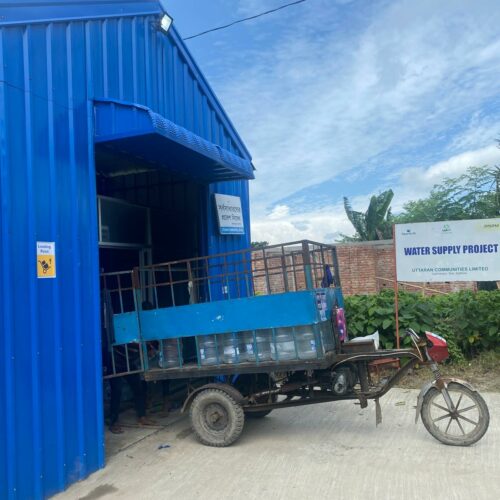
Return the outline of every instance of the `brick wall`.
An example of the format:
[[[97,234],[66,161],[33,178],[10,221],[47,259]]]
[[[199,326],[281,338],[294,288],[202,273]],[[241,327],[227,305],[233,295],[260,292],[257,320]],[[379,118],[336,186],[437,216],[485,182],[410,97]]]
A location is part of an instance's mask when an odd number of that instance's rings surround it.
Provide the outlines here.
[[[337,244],[337,253],[339,264],[342,287],[344,295],[365,294],[373,294],[385,289],[394,287],[394,257],[392,240]],[[277,293],[302,289],[306,288],[304,269],[301,254],[292,252],[284,256],[268,254],[265,261],[262,256],[262,251],[256,250],[253,253],[253,281],[254,289],[258,294]],[[444,293],[463,290],[477,290],[476,282],[408,283],[399,282],[399,289],[427,294]],[[319,287],[323,273],[321,264],[313,267],[313,276],[314,286]],[[311,256],[312,261],[316,260]]]
[[[290,254],[274,256],[272,252],[267,253],[264,259],[260,251],[254,251],[252,258],[253,280],[254,291],[258,294],[266,295],[307,289],[306,282],[306,276],[302,256],[299,250]],[[324,274],[323,266],[320,262],[318,255],[312,252],[311,257],[312,263],[310,267],[314,286],[319,288]],[[332,262],[329,256],[325,256],[325,261],[332,266]]]
[[[376,293],[386,288],[394,288],[394,257],[392,240],[385,240],[381,241],[338,244],[337,249],[342,286],[344,295]],[[464,290],[476,290],[476,282],[448,282],[436,283],[414,283],[410,284],[400,283],[399,288],[405,290],[419,292],[425,291],[426,294]]]

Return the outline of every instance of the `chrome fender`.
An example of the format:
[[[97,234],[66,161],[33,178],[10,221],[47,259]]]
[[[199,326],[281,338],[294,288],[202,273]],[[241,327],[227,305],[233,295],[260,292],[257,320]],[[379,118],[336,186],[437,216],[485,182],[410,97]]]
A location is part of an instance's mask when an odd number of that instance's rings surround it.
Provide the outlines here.
[[[415,425],[418,421],[423,403],[424,398],[428,391],[432,388],[437,388],[437,382],[439,381],[434,380],[424,385],[421,390],[418,397],[417,401],[415,421]],[[444,378],[444,377],[438,380],[443,383],[446,389],[450,383],[457,383],[462,385],[466,387],[470,390],[474,392],[478,392],[476,388],[466,381],[458,378]]]

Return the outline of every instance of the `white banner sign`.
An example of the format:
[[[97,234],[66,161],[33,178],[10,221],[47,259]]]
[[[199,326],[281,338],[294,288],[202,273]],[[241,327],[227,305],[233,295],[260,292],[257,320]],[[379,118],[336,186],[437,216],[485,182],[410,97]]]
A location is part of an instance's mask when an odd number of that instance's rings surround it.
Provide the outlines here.
[[[415,282],[476,281],[500,281],[500,218],[486,219],[406,224],[396,224],[395,231],[397,278],[400,281]]]
[[[234,235],[245,234],[243,215],[240,197],[220,194],[216,194],[214,195],[219,224],[220,234],[225,235]]]

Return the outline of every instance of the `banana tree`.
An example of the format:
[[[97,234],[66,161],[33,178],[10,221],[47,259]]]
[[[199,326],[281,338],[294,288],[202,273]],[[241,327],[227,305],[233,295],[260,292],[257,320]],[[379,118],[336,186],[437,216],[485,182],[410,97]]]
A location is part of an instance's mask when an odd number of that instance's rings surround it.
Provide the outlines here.
[[[392,217],[390,209],[390,204],[394,195],[393,191],[389,189],[377,195],[372,196],[367,211],[364,213],[353,210],[348,198],[344,196],[344,206],[346,214],[356,231],[358,240],[365,241],[388,239],[392,237]]]

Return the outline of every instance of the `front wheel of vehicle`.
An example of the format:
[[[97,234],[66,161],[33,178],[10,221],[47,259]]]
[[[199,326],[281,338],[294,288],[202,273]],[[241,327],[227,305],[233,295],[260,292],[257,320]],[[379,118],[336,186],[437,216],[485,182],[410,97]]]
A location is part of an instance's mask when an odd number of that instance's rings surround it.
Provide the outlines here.
[[[442,394],[439,390],[433,387],[425,394],[421,411],[421,418],[426,428],[432,436],[444,444],[456,446],[468,446],[474,444],[482,438],[488,429],[490,417],[487,405],[479,393],[457,382],[449,383],[447,389],[456,410],[450,411]]]

